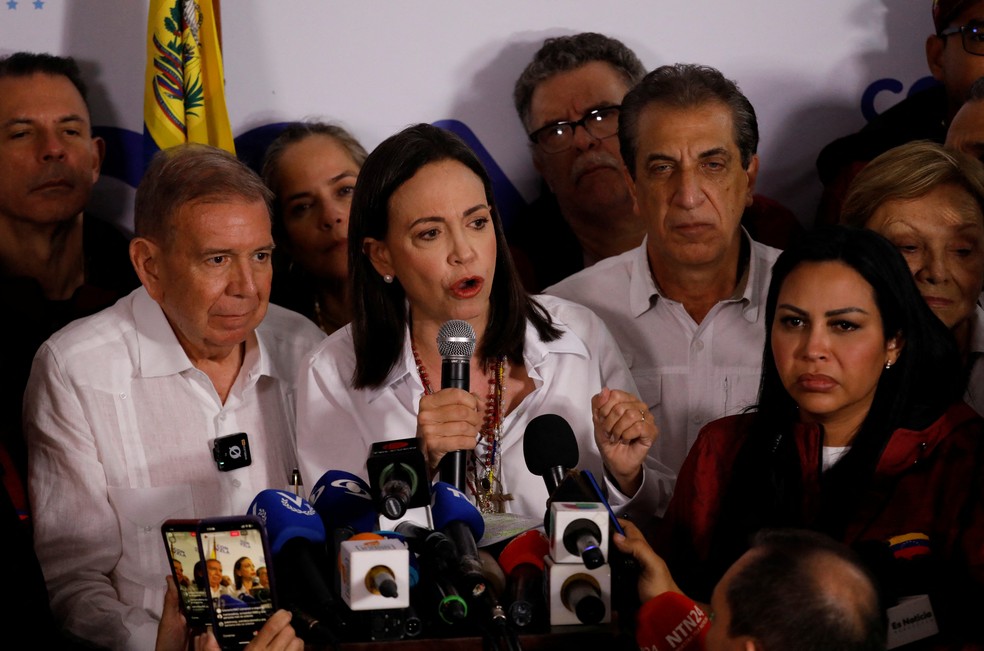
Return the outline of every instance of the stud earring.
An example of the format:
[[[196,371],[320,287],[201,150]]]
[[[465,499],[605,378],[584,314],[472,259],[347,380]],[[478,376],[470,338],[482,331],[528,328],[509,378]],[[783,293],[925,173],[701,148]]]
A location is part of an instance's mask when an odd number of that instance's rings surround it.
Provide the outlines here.
[[[385,283],[390,284],[394,281],[394,276],[389,274],[385,274],[382,278]]]
[[[886,370],[889,370],[892,366],[893,364],[891,360],[887,360],[884,366],[885,371]]]

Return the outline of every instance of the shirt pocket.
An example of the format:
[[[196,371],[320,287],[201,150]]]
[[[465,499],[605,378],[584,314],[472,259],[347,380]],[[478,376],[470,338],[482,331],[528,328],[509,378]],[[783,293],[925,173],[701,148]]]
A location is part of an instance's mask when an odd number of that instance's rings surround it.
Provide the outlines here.
[[[110,502],[117,514],[120,530],[122,553],[114,574],[118,589],[122,592],[142,588],[161,590],[165,576],[169,571],[160,526],[169,518],[192,517],[194,506],[191,487],[182,485],[148,488],[130,488],[110,487],[108,493]]]
[[[756,369],[749,369],[745,371],[739,371],[726,374],[722,379],[722,385],[723,407],[719,416],[714,418],[736,414],[751,406],[757,404],[762,372]]]
[[[639,397],[648,407],[655,414],[661,403],[662,376],[657,370],[649,370],[632,374],[639,392]]]

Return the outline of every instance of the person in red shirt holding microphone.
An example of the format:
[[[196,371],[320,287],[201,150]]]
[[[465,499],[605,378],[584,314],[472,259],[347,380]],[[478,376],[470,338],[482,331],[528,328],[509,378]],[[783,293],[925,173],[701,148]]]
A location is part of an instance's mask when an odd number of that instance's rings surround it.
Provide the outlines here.
[[[650,548],[636,526],[623,520],[626,536],[615,534],[617,548],[632,555],[640,564],[639,594],[643,604],[638,613],[636,640],[645,651],[734,651],[815,650],[865,651],[885,648],[886,629],[875,584],[868,571],[847,547],[817,532],[793,529],[762,530],[756,535],[752,547],[731,566],[714,589],[710,604],[698,604],[680,591],[663,560]]]

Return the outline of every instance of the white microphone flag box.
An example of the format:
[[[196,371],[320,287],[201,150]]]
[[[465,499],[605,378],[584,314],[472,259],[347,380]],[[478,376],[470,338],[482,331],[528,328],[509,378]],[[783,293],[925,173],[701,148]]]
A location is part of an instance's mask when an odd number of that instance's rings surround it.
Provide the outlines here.
[[[600,549],[606,561],[608,557],[609,515],[602,503],[592,502],[555,502],[550,505],[550,556],[557,563],[571,563],[584,564],[572,542],[570,533],[594,531]],[[567,534],[567,540],[565,544],[565,534]]]
[[[610,623],[611,619],[611,577],[610,566],[606,564],[592,570],[586,569],[583,564],[557,563],[548,557],[545,560],[548,584],[547,599],[551,626]]]
[[[379,539],[377,540],[351,540],[342,542],[339,557],[342,598],[352,611],[407,608],[410,604],[409,567],[409,551],[402,541],[394,539]],[[396,583],[397,593],[396,597],[386,597],[373,587],[373,579],[387,572],[392,575]]]

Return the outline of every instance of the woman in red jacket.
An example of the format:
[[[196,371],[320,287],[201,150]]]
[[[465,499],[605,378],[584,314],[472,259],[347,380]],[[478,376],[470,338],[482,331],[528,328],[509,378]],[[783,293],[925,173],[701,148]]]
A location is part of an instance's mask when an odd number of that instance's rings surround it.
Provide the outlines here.
[[[959,355],[952,336],[922,300],[901,256],[891,244],[874,232],[835,227],[816,231],[780,256],[774,267],[766,309],[767,333],[759,405],[743,414],[714,421],[703,429],[683,466],[660,535],[658,548],[684,593],[704,602],[725,570],[747,549],[753,533],[767,527],[799,527],[819,530],[855,548],[879,579],[885,605],[890,607],[903,597],[928,595],[942,633],[963,637],[964,613],[979,611],[984,580],[984,497],[979,477],[984,461],[984,421],[960,400],[964,382]]]

